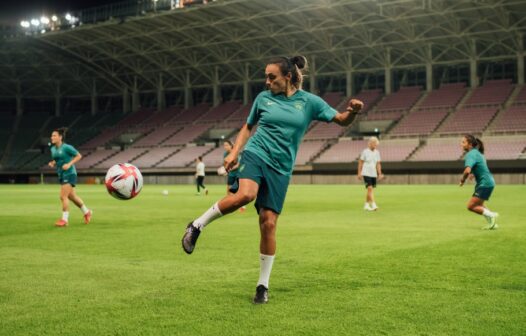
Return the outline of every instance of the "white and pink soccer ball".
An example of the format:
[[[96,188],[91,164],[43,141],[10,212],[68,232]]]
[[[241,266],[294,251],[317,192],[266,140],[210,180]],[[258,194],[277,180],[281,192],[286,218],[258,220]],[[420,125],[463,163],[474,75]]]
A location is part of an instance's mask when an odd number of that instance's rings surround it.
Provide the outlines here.
[[[105,177],[105,185],[109,194],[114,197],[120,200],[128,200],[137,196],[140,192],[143,185],[143,178],[141,173],[137,167],[128,163],[124,163],[120,164],[116,164],[109,169]]]

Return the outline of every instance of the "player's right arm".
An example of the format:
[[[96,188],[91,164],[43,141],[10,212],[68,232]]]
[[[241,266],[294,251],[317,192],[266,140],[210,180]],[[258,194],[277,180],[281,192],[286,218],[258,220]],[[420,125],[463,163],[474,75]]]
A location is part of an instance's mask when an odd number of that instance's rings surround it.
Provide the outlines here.
[[[239,154],[246,144],[250,136],[251,131],[253,126],[248,124],[245,124],[240,131],[236,139],[234,147],[230,153],[225,157],[224,162],[224,166],[227,171],[230,171],[237,163],[237,159]]]
[[[49,162],[48,165],[49,167],[54,168],[56,164],[56,162],[57,161],[53,160]]]

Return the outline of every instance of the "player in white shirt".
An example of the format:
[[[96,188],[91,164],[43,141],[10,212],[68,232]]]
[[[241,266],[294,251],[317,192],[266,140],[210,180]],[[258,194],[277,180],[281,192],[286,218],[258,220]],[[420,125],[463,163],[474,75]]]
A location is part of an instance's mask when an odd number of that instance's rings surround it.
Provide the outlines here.
[[[366,202],[363,209],[369,211],[374,211],[378,209],[378,207],[375,202],[373,190],[376,186],[377,179],[380,180],[384,178],[381,168],[381,159],[380,154],[377,148],[379,144],[379,140],[375,137],[371,137],[368,143],[368,147],[362,151],[359,161],[358,168],[358,179],[363,180],[367,189]]]
[[[201,156],[199,156],[196,160],[196,171],[195,175],[197,188],[197,194],[195,195],[200,195],[200,188],[204,189],[205,193],[205,195],[208,195],[208,190],[203,184],[205,176],[205,165],[203,161]]]

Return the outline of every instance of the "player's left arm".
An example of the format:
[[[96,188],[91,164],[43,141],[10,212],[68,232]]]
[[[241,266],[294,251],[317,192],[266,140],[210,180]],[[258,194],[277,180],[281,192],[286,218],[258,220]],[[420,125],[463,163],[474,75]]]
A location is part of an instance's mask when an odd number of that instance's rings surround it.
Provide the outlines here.
[[[332,120],[332,121],[341,126],[348,126],[353,123],[355,119],[360,112],[364,105],[362,101],[355,99],[351,99],[349,102],[347,107],[345,111],[337,113]]]
[[[379,160],[376,165],[377,172],[378,176],[378,179],[381,180],[385,177],[384,176],[382,172],[381,163]]]
[[[469,166],[465,167],[462,177],[460,181],[459,186],[463,186],[466,180],[471,173],[471,168],[472,167]]]

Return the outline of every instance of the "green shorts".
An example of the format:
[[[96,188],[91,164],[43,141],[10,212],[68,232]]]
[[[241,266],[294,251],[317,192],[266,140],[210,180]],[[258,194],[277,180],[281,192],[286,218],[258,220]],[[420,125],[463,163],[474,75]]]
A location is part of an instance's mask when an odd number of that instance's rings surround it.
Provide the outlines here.
[[[73,187],[75,187],[77,183],[77,175],[75,174],[59,174],[59,181],[61,185],[68,184],[69,184]]]
[[[474,194],[471,196],[479,198],[483,200],[489,200],[490,197],[494,189],[494,187],[477,187],[476,185]]]
[[[278,172],[265,163],[262,159],[252,152],[245,151],[241,160],[238,175],[239,179],[249,179],[255,181],[259,186],[259,188],[255,204],[256,209],[259,213],[260,209],[266,208],[280,214],[282,210],[290,179],[290,176],[284,175]]]

